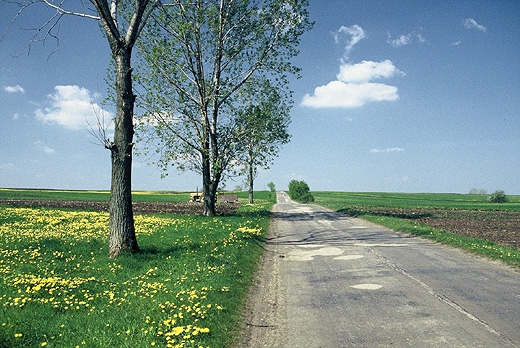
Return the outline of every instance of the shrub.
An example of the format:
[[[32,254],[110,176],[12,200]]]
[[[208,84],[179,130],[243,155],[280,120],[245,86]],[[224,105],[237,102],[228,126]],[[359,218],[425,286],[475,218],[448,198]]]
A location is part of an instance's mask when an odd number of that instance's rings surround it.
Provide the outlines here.
[[[313,195],[308,192],[309,193],[306,193],[298,199],[303,203],[307,203],[314,202],[315,200],[313,196]]]
[[[300,201],[303,203],[313,202],[314,201],[314,197],[310,194],[310,190],[308,184],[303,181],[292,180],[289,184],[289,195],[291,199],[295,200]]]
[[[488,201],[494,203],[503,203],[507,202],[507,196],[506,196],[504,191],[500,190],[497,190],[488,197]]]

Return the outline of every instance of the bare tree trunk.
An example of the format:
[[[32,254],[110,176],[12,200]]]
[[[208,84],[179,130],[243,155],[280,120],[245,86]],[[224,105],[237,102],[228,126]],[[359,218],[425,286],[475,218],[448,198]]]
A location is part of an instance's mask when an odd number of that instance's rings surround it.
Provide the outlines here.
[[[252,204],[254,203],[254,199],[253,194],[254,196],[254,169],[252,163],[252,161],[250,161],[249,166],[248,176],[249,188],[249,203]]]
[[[126,251],[135,252],[139,251],[135,233],[131,191],[132,148],[133,144],[133,114],[135,98],[132,88],[131,50],[120,50],[115,54],[116,66],[116,81],[117,109],[115,123],[114,141],[111,145],[112,174],[110,204],[109,249],[109,257],[116,257],[121,253]]]

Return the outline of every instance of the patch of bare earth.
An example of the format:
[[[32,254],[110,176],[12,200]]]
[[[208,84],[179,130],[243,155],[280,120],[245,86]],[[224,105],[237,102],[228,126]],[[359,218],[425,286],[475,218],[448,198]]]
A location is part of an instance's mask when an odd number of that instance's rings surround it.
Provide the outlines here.
[[[372,208],[362,211],[381,215],[398,217],[408,219],[447,231],[465,236],[484,239],[495,243],[520,249],[520,211],[508,211],[502,210],[490,211],[468,210],[425,209],[406,209],[384,208]]]
[[[72,209],[96,211],[109,211],[109,202],[91,201],[75,201],[53,200],[37,200],[15,199],[0,199],[0,204],[5,205],[29,207],[44,207],[64,209]],[[203,214],[203,207],[202,203],[192,202],[133,202],[133,212],[137,214],[154,214],[158,213],[179,214],[195,214],[199,215]],[[217,203],[216,207],[218,215],[228,215],[236,211],[239,206],[239,203],[223,203]]]

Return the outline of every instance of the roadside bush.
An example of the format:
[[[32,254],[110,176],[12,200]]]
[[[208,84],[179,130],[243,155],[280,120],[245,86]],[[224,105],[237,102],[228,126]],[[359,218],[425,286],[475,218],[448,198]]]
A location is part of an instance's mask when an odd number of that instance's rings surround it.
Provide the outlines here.
[[[500,190],[497,190],[488,197],[488,201],[494,203],[503,203],[507,202],[507,196],[506,196],[504,191]]]
[[[313,202],[314,201],[314,197],[310,194],[310,189],[307,183],[303,181],[292,180],[289,184],[289,194],[290,198],[297,201],[301,201],[303,203]]]
[[[313,195],[309,193],[305,193],[304,195],[299,198],[299,201],[306,204],[307,203],[314,202],[315,200]]]

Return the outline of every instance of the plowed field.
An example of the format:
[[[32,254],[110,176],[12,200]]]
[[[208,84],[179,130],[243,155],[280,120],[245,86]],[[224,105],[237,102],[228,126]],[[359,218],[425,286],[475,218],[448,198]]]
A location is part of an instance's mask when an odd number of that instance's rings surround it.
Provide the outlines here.
[[[360,213],[366,213],[403,218],[426,224],[438,228],[454,233],[466,236],[485,239],[498,244],[515,247],[520,249],[520,211],[495,210],[497,211],[479,210],[432,209],[409,209],[387,208],[368,208],[355,210]]]

